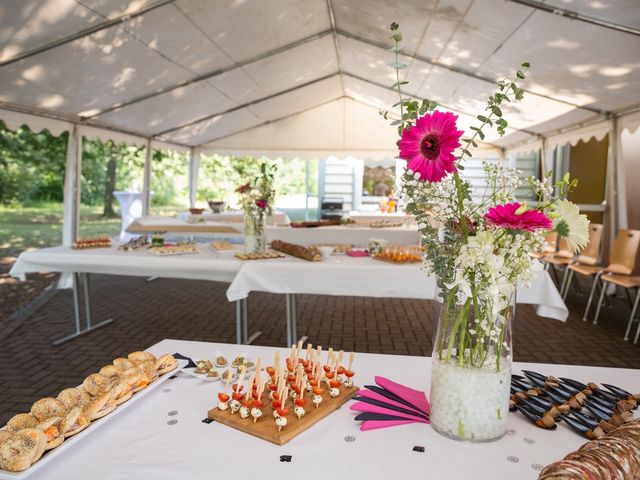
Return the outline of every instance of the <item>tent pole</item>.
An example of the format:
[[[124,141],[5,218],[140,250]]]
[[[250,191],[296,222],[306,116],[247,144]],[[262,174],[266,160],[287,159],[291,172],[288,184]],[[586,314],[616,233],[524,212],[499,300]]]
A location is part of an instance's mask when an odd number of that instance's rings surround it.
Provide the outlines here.
[[[143,181],[143,196],[142,215],[145,216],[149,215],[150,209],[151,184],[152,162],[152,152],[153,154],[151,139],[147,139],[146,148],[146,152],[144,168]]]
[[[615,180],[615,195],[617,218],[617,229],[624,229],[628,228],[627,200],[626,189],[623,172],[624,169],[622,155],[622,143],[621,139],[622,131],[621,131],[618,117],[613,117],[612,122],[611,143],[614,163],[613,164]]]
[[[74,243],[78,235],[79,229],[80,185],[81,175],[82,141],[82,136],[77,125],[75,123],[69,132],[64,184],[63,213],[62,244],[68,246]]]
[[[197,187],[200,165],[201,148],[192,147],[190,150],[189,178],[189,200],[190,208],[195,208],[197,199]]]

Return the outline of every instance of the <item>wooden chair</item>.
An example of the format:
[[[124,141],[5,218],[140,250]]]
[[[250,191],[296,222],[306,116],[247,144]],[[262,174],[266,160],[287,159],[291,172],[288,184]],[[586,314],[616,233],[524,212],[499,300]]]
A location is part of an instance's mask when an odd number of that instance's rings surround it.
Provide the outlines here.
[[[602,275],[606,273],[610,273],[622,275],[627,277],[631,275],[635,267],[635,261],[640,243],[640,230],[620,230],[617,235],[611,252],[609,265],[604,267],[579,263],[570,264],[568,267],[572,275],[575,273],[585,276],[594,277],[588,301],[583,317],[583,321],[587,321],[589,310],[596,290],[599,286],[599,282]],[[596,318],[594,324],[598,323]]]
[[[603,283],[595,316],[594,323],[597,323],[606,288],[605,283],[611,283],[624,288],[630,302],[631,304],[631,297],[629,297],[629,290],[635,288],[636,290],[635,302],[632,304],[632,308],[627,327],[624,338],[625,341],[628,341],[630,333],[640,299],[640,277],[630,277],[622,275],[612,274],[607,273],[602,275],[601,279]],[[640,319],[633,343],[636,344],[640,335]]]
[[[553,267],[563,265],[565,266],[564,274],[560,288],[560,293],[563,299],[566,299],[574,273],[567,267],[571,264],[576,263],[584,265],[595,265],[599,262],[603,228],[603,224],[590,224],[589,229],[589,241],[586,247],[578,255],[568,258],[566,252],[557,257],[545,258],[544,261],[548,261]],[[564,241],[566,246],[566,239]]]
[[[550,254],[547,254],[539,259],[544,263],[546,268],[550,269],[555,280],[559,287],[561,292],[564,287],[564,282],[566,278],[566,266],[574,261],[575,256],[574,252],[569,250],[566,238],[560,236],[558,243],[558,250]],[[561,283],[556,267],[561,267],[565,266],[565,274]]]

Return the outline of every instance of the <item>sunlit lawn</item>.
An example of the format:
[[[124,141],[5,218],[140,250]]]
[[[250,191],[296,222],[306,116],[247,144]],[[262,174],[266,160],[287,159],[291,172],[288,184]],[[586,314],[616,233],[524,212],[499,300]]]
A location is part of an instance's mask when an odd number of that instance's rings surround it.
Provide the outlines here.
[[[12,207],[0,206],[0,258],[17,256],[22,250],[53,246],[61,243],[62,221],[62,204],[52,203],[44,203],[33,206],[27,207]],[[102,217],[103,206],[81,206],[80,236],[103,235],[116,236],[120,231],[120,218],[109,219]],[[185,208],[173,206],[159,207],[154,206],[151,211],[155,215],[174,215]]]

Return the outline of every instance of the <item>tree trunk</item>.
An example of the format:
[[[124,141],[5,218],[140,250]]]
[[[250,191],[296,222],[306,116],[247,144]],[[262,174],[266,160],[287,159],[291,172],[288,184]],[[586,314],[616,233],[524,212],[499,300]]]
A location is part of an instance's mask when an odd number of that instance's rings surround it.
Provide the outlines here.
[[[114,193],[116,185],[116,176],[117,164],[116,157],[118,149],[116,145],[112,142],[110,142],[110,154],[107,166],[105,181],[105,191],[104,204],[103,217],[110,218],[117,217],[113,206],[115,198]]]

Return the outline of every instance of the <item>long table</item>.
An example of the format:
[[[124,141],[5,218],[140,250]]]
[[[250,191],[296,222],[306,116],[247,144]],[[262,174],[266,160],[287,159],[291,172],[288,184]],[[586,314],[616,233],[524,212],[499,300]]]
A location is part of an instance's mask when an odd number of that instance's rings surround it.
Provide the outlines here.
[[[286,299],[287,325],[287,338],[288,344],[298,341],[295,300],[295,294],[306,294],[427,299],[432,300],[436,298],[436,284],[435,277],[426,275],[422,269],[421,264],[393,264],[368,258],[354,258],[343,255],[334,255],[322,262],[310,262],[291,257],[269,262],[249,262],[244,265],[231,283],[227,292],[227,299],[234,302],[245,298],[253,291],[284,294]],[[534,304],[538,315],[564,321],[568,316],[568,310],[548,272],[542,271],[537,273],[530,286],[520,286],[517,291],[517,303]]]
[[[459,442],[440,436],[427,424],[413,424],[365,432],[360,431],[353,412],[344,406],[284,446],[277,446],[217,423],[202,423],[209,409],[215,405],[222,382],[213,383],[184,373],[178,375],[100,427],[97,434],[91,434],[29,477],[35,480],[94,478],[111,479],[199,480],[244,478],[325,480],[329,478],[371,479],[405,478],[503,480],[532,480],[537,478],[540,469],[582,445],[586,440],[561,423],[556,430],[543,430],[532,425],[520,413],[508,413],[508,435],[493,443],[475,444]],[[411,387],[428,392],[430,380],[430,358],[357,353],[354,365],[356,385],[373,384],[375,375],[381,375]],[[514,372],[526,369],[580,380],[610,383],[632,391],[639,390],[638,370],[578,366],[514,363]],[[194,359],[212,358],[217,350],[229,358],[245,354],[255,359],[260,356],[265,364],[271,362],[275,348],[173,340],[164,340],[148,349],[155,354],[178,352]],[[282,462],[281,455],[291,456],[291,462]],[[423,452],[413,450],[415,446],[425,447]],[[289,350],[281,349],[281,355],[287,355]],[[259,421],[273,421],[264,417]]]
[[[416,245],[420,242],[420,235],[416,224],[395,227],[373,228],[368,225],[351,224],[353,225],[332,226],[313,228],[294,228],[286,225],[266,226],[266,241],[279,240],[307,246],[313,244],[345,244],[366,246],[371,238],[386,240],[389,244]],[[240,242],[243,240],[244,225],[217,221],[187,222],[186,220],[169,217],[152,216],[140,218],[130,225],[127,232],[137,234],[141,234],[162,231],[166,232],[168,237],[185,238],[196,238],[202,241],[209,239],[225,238]]]
[[[61,246],[21,253],[10,272],[12,276],[25,279],[27,273],[44,272],[56,272],[73,275],[72,287],[73,291],[75,332],[52,342],[55,346],[111,323],[113,319],[107,319],[97,323],[93,322],[90,295],[90,274],[99,274],[203,280],[230,283],[240,269],[242,262],[232,256],[223,256],[213,250],[206,245],[200,245],[200,254],[158,257],[143,249],[126,252],[117,249],[119,243],[115,241],[113,247],[95,249],[77,250]],[[249,343],[246,300],[236,301],[236,331],[238,343]],[[85,327],[81,325],[82,319],[80,297],[83,294]]]
[[[51,271],[75,274],[74,297],[76,332],[62,341],[86,332],[80,326],[80,311],[78,296],[79,284],[83,286],[88,332],[98,327],[91,322],[88,281],[88,273],[161,277],[225,282],[230,284],[227,293],[228,301],[236,301],[236,324],[238,343],[250,343],[258,334],[249,336],[247,296],[253,291],[285,294],[287,346],[298,340],[295,299],[296,294],[432,299],[436,297],[435,278],[425,275],[420,264],[397,265],[366,258],[352,258],[345,255],[334,255],[321,262],[309,262],[293,257],[260,261],[241,261],[235,258],[233,251],[215,252],[206,244],[199,244],[200,254],[157,257],[144,250],[126,252],[118,251],[117,244],[110,248],[85,250],[73,250],[67,247],[54,247],[21,254],[10,272],[12,276],[24,277],[29,272]],[[548,273],[544,271],[538,273],[530,287],[518,288],[517,302],[536,305],[538,315],[565,321],[568,311]]]

